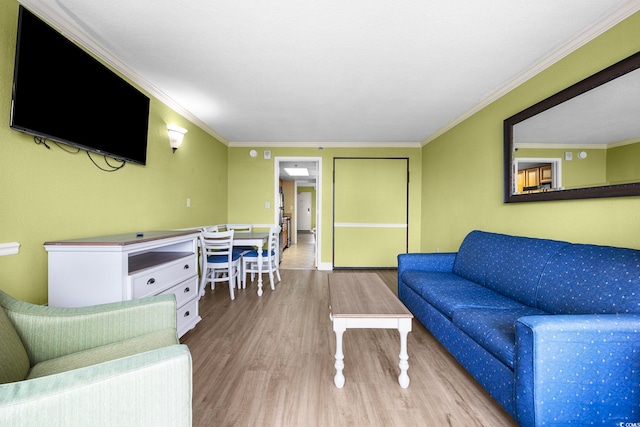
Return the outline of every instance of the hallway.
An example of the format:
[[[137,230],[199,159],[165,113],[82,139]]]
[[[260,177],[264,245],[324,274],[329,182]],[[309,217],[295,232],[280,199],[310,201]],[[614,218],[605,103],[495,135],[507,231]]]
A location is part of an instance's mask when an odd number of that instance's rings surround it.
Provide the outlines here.
[[[284,250],[281,262],[279,268],[282,270],[314,270],[315,268],[314,262],[315,248],[315,234],[308,232],[298,231],[297,238],[297,244],[292,243],[290,247]]]

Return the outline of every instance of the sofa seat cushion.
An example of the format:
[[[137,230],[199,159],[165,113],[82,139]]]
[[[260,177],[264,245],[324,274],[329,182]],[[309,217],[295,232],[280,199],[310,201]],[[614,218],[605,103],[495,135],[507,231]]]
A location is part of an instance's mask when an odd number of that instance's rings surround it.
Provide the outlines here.
[[[13,324],[4,310],[0,306],[0,384],[3,384],[22,380],[26,377],[30,367],[30,362],[25,348]]]
[[[464,308],[456,310],[453,315],[453,323],[481,346],[509,367],[514,370],[515,350],[515,323],[518,318],[531,315],[546,315],[543,311],[527,306],[521,306],[517,308],[502,309],[490,308]]]
[[[175,329],[169,328],[126,340],[78,352],[41,362],[32,367],[26,379],[31,379],[55,374],[94,365],[105,362],[172,345],[177,344],[177,338]]]
[[[415,271],[407,271],[402,274],[402,279],[405,284],[423,297],[426,301],[448,317],[452,318],[454,311],[463,308],[521,308],[521,304],[482,286],[451,273]]]

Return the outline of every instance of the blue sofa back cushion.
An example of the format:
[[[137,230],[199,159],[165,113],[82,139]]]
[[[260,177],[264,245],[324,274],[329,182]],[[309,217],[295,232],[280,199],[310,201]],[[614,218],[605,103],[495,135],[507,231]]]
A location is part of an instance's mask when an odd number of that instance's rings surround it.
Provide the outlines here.
[[[549,261],[556,255],[561,248],[571,245],[569,242],[514,236],[499,235],[493,239],[498,245],[491,253],[491,261],[486,273],[485,286],[495,291],[526,305],[535,307],[537,293],[540,277]]]
[[[547,262],[563,247],[571,244],[567,242],[507,235],[475,230],[468,234],[461,246],[456,257],[453,268],[453,273],[486,287],[526,305],[535,306],[538,282]]]
[[[484,285],[486,271],[490,261],[490,256],[492,252],[498,249],[498,236],[497,234],[474,230],[467,235],[463,241],[458,251],[453,267],[453,273],[473,282]]]
[[[605,314],[640,313],[640,251],[631,249],[581,244],[575,244],[563,248],[548,264],[540,280],[537,302],[537,308],[553,314]]]

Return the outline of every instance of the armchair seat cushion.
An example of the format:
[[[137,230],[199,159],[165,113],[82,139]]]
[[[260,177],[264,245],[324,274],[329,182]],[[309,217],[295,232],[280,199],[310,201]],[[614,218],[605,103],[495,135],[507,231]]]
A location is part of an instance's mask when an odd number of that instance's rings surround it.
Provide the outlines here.
[[[26,378],[29,379],[37,378],[107,362],[113,360],[169,346],[176,343],[176,333],[175,329],[165,329],[130,339],[70,354],[41,362],[32,367]]]
[[[14,382],[22,380],[26,377],[29,370],[30,364],[27,352],[12,323],[2,308],[0,308],[0,342],[2,346],[2,351],[0,351],[0,365],[3,369],[0,369],[0,384]]]

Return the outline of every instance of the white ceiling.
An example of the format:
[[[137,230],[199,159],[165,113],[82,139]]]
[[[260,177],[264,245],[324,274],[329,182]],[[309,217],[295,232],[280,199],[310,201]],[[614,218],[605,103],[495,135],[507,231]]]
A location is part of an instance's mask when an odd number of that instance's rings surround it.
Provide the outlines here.
[[[419,146],[639,9],[640,0],[395,0],[336,0],[314,1],[286,0],[154,0],[21,0],[22,4],[79,42],[193,122],[231,146],[310,146]]]

